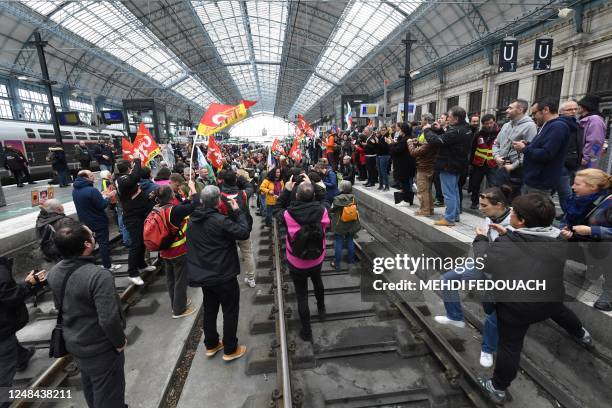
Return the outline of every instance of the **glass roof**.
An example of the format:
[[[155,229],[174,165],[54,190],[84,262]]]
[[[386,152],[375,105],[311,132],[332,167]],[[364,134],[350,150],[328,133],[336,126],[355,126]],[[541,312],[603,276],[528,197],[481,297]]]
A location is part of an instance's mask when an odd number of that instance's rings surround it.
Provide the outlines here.
[[[246,0],[244,9],[237,0],[210,1],[192,0],[191,3],[224,63],[228,64],[227,68],[241,94],[243,99],[257,100],[258,104],[253,107],[253,111],[273,111],[278,80],[279,66],[282,54],[288,9],[286,1],[264,1]],[[247,24],[250,29],[251,37],[249,42]],[[256,59],[253,66],[251,55]],[[249,47],[252,42],[252,51]],[[258,70],[256,76],[254,70]]]
[[[167,49],[153,33],[120,2],[103,2],[85,1],[73,2],[28,0],[22,2],[29,7],[46,16],[64,28],[79,36],[140,71],[165,86],[169,85],[184,75],[187,69],[171,50]],[[198,94],[206,93],[206,100],[214,98],[205,85],[197,79],[190,76],[190,83],[198,88]]]
[[[210,92],[208,92],[206,88],[202,86],[201,82],[196,78],[191,75],[190,74],[187,78],[180,82],[176,85],[172,87],[173,90],[191,100],[197,104],[201,106],[206,108],[211,103],[215,101],[215,99]]]
[[[388,0],[384,2],[377,0],[353,0],[346,8],[342,15],[334,32],[329,40],[323,53],[315,69],[317,75],[312,74],[306,85],[290,111],[290,115],[297,113],[305,113],[325,94],[317,94],[317,90],[325,89],[321,86],[322,78],[337,84],[362,60],[391,33],[399,27],[408,15],[414,11],[420,4],[421,0],[404,1],[400,0]]]

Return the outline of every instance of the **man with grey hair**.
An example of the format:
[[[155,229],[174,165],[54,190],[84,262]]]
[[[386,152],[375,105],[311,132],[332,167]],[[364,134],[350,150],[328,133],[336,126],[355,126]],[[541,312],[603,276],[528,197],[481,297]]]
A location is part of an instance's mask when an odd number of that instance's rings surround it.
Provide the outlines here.
[[[558,194],[560,205],[564,214],[566,211],[567,201],[572,193],[571,187],[576,173],[580,168],[584,144],[584,135],[583,130],[580,126],[576,117],[578,109],[578,103],[574,100],[569,100],[560,104],[559,115],[565,118],[574,125],[569,125],[570,129],[568,145],[560,180],[556,190]]]
[[[36,228],[37,236],[40,241],[40,248],[46,260],[52,262],[58,262],[61,258],[57,250],[53,241],[56,232],[59,228],[62,220],[67,218],[64,212],[63,204],[58,199],[48,199],[40,207],[40,212],[36,221]]]
[[[240,209],[236,201],[231,198],[227,200],[232,209],[228,217],[217,211],[220,203],[220,191],[218,187],[210,185],[201,190],[200,199],[202,205],[192,213],[186,235],[187,245],[186,263],[189,286],[202,288],[204,313],[203,317],[204,339],[207,357],[213,357],[219,350],[224,349],[224,360],[229,362],[246,354],[246,345],[239,345],[236,335],[238,322],[240,291],[237,278],[240,273],[240,265],[236,241],[249,239],[250,230],[246,216]],[[217,317],[220,305],[223,312],[223,340],[221,343],[217,329]]]
[[[522,172],[522,154],[512,148],[512,142],[523,140],[530,142],[534,139],[537,133],[537,129],[536,125],[528,113],[529,106],[528,102],[522,99],[518,99],[510,103],[506,111],[506,115],[510,120],[503,125],[493,145],[493,155],[498,167],[495,179],[497,187],[505,184],[511,186],[513,190],[511,199],[519,195],[523,181]]]

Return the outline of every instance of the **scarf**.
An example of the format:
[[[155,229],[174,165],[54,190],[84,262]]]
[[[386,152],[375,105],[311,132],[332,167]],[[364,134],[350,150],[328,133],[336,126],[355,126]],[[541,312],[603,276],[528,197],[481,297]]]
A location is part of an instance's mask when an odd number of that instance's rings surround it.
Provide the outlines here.
[[[585,196],[578,196],[574,193],[569,197],[566,208],[565,218],[568,228],[577,225],[586,224],[585,219],[587,215],[595,206],[594,202],[603,196],[607,196],[609,193],[605,189]]]
[[[281,182],[282,181],[275,181],[274,184],[274,195],[275,195],[279,196],[281,192],[282,187]]]

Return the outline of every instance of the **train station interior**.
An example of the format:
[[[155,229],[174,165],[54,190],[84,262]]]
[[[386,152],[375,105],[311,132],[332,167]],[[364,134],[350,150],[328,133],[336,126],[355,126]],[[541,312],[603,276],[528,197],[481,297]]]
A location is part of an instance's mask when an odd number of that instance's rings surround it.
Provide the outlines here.
[[[597,0],[0,0],[0,369],[0,408],[17,407],[346,407],[609,407],[612,397],[612,161],[609,144],[612,127],[612,2]],[[466,259],[483,261],[483,268],[465,265]]]

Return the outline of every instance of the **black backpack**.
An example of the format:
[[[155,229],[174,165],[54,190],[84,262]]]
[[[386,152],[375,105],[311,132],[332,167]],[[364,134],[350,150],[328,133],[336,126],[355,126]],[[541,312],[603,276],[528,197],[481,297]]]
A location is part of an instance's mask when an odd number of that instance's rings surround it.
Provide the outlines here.
[[[324,234],[320,223],[315,224],[306,224],[301,226],[292,243],[292,254],[300,259],[309,260],[313,260],[319,258],[323,252],[323,242]]]
[[[44,256],[47,261],[57,261],[61,258],[59,253],[54,243],[55,233],[56,232],[54,228],[51,224],[46,224],[40,232],[41,241],[40,242],[40,249]]]

